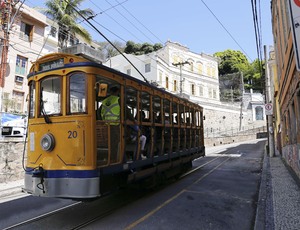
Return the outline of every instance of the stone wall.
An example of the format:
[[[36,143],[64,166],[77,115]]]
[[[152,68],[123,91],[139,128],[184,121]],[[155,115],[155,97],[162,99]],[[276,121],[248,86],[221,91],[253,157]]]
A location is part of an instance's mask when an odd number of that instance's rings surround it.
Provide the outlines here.
[[[0,183],[3,183],[11,181],[23,179],[24,177],[23,161],[24,141],[10,139],[8,140],[0,140]],[[235,136],[226,137],[210,138],[205,138],[205,146],[208,147],[220,145],[233,143],[256,139],[256,134],[253,133],[249,134],[242,134]],[[24,159],[24,165],[26,163]],[[25,156],[26,158],[26,153]]]
[[[266,120],[253,120],[253,115],[250,109],[241,109],[240,105],[236,104],[226,105],[224,103],[218,106],[214,104],[214,106],[206,104],[204,107],[204,114],[205,118],[204,123],[204,132],[205,138],[220,136],[225,135],[229,135],[233,136],[241,131],[258,128],[266,125]]]
[[[233,136],[223,137],[219,137],[215,138],[211,137],[212,138],[206,138],[204,139],[205,147],[209,147],[221,145],[236,143],[245,141],[249,140],[253,140],[257,138],[257,135],[255,134],[244,134],[242,135]]]
[[[22,162],[23,162],[24,141],[16,140],[0,140],[0,183],[17,180],[24,178],[24,171]]]

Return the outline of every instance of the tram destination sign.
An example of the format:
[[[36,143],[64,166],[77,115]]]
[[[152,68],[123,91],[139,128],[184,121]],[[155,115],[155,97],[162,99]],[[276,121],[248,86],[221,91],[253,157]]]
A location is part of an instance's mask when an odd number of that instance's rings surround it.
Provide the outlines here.
[[[61,67],[65,66],[64,65],[64,58],[60,58],[60,59],[53,60],[39,64],[39,71],[45,71]]]

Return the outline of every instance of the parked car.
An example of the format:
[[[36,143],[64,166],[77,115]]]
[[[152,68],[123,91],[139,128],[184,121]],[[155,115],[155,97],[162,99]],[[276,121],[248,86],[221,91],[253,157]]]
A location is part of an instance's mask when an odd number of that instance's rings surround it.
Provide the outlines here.
[[[6,113],[1,113],[1,135],[4,137],[22,137],[26,135],[27,120],[27,116],[23,115],[14,114]]]

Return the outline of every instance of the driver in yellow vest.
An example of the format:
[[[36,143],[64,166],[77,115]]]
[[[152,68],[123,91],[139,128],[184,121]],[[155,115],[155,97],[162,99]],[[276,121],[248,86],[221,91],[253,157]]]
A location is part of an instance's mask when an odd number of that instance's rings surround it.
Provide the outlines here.
[[[120,107],[119,98],[120,88],[117,86],[113,86],[110,90],[110,96],[109,96],[102,101],[101,110],[100,112],[102,120],[112,121],[116,121],[114,122],[109,122],[110,134],[111,134],[110,139],[111,152],[110,154],[111,162],[116,162],[118,161],[119,153],[120,131]]]
[[[110,91],[111,95],[102,101],[101,116],[103,120],[116,121],[118,122],[113,123],[109,123],[112,125],[119,125],[120,117],[120,113],[119,94],[120,90],[119,89],[117,86],[115,86],[110,89]]]

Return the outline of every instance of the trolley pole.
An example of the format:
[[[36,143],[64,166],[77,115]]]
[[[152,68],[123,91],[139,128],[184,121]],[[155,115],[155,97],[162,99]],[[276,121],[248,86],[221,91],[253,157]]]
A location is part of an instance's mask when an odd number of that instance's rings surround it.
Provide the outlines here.
[[[189,65],[191,64],[187,61],[183,62],[173,63],[171,64],[177,67],[179,64],[180,70],[180,95],[182,98],[182,87],[183,89],[182,85],[183,81],[182,72],[182,66],[186,65],[184,64],[189,64]]]
[[[274,156],[274,137],[273,118],[273,110],[272,110],[267,114],[266,119],[267,117],[267,123],[268,131],[267,129],[268,135],[268,144],[269,156],[272,157]],[[270,87],[270,82],[269,69],[267,59],[267,49],[265,44],[264,48],[265,62],[265,68],[266,86],[266,103],[272,106],[273,109],[272,103],[272,99]]]

